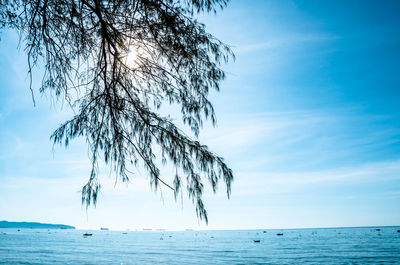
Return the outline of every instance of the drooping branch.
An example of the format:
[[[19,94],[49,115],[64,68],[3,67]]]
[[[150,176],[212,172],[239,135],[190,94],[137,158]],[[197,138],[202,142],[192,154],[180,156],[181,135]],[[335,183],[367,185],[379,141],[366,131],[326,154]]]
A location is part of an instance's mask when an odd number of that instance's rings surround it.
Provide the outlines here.
[[[212,104],[208,101],[208,92],[213,89],[218,90],[226,74],[219,66],[234,56],[228,46],[206,32],[205,26],[194,19],[193,14],[200,12],[213,12],[227,5],[227,0],[130,0],[126,1],[78,0],[34,0],[18,1],[0,0],[0,27],[10,27],[18,30],[26,46],[30,75],[35,65],[43,61],[46,68],[39,92],[48,92],[68,101],[77,113],[74,117],[60,126],[51,136],[54,142],[67,144],[75,137],[86,137],[91,153],[92,169],[88,183],[82,188],[82,202],[88,205],[96,203],[100,185],[98,178],[97,162],[100,156],[111,166],[122,181],[128,181],[131,174],[128,167],[142,162],[150,177],[151,183],[157,190],[160,183],[173,190],[176,196],[184,185],[195,205],[197,214],[201,219],[208,220],[202,197],[204,186],[203,180],[207,179],[215,193],[220,178],[225,182],[229,198],[234,174],[222,159],[197,141],[190,138],[169,119],[156,112],[164,103],[181,106],[182,120],[197,137],[205,119],[210,119],[215,126],[216,118]],[[172,186],[160,174],[159,163],[160,159],[164,163],[168,161],[177,169]],[[156,150],[161,150],[161,157],[155,156]]]

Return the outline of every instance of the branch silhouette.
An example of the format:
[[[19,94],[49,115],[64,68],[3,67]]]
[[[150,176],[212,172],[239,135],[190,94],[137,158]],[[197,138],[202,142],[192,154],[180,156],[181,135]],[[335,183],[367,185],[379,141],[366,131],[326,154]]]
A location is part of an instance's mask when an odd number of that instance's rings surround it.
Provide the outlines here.
[[[62,143],[68,146],[70,140],[77,137],[85,137],[89,146],[92,168],[89,180],[82,190],[82,204],[96,204],[100,185],[97,164],[100,155],[113,169],[122,181],[128,181],[132,174],[127,167],[142,162],[150,177],[152,186],[157,190],[160,183],[173,190],[176,196],[185,185],[189,197],[195,205],[197,216],[208,223],[207,212],[202,200],[204,178],[209,182],[215,193],[220,178],[225,182],[229,198],[233,176],[232,170],[226,165],[223,159],[187,135],[170,120],[157,112],[163,104],[176,104],[180,106],[183,121],[197,138],[204,121],[209,119],[214,126],[217,119],[212,104],[207,98],[210,90],[219,90],[220,83],[226,76],[220,65],[235,57],[229,47],[207,32],[204,26],[193,17],[200,12],[216,12],[226,6],[228,0],[144,0],[130,1],[72,0],[66,1],[42,0],[18,1],[0,0],[0,28],[8,27],[18,31],[24,43],[28,59],[28,73],[32,78],[32,69],[43,61],[45,70],[39,92],[48,92],[69,103],[76,112],[75,116],[61,125],[50,137],[56,143]],[[172,163],[177,171],[172,185],[168,184],[160,175],[157,159]],[[134,50],[133,62],[127,59]],[[160,157],[155,156],[156,150],[160,150]]]

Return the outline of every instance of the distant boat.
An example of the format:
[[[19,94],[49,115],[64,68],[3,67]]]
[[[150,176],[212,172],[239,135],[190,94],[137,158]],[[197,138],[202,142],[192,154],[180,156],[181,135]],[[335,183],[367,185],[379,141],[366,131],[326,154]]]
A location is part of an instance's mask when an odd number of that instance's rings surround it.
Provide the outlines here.
[[[102,228],[104,227],[100,228],[100,230],[103,230],[108,231],[110,229],[108,228]]]
[[[283,233],[277,233],[277,236],[283,236]]]
[[[377,230],[376,228],[376,231],[380,231],[382,230],[378,228]]]
[[[85,237],[94,235],[91,233],[84,233],[83,236]]]
[[[260,240],[253,240],[255,244],[256,243],[260,243]]]

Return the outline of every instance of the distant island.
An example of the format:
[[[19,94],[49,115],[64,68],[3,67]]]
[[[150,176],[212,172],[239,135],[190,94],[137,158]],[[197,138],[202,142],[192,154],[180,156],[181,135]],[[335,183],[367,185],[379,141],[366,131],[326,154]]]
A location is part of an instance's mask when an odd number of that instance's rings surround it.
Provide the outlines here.
[[[0,228],[22,228],[41,229],[76,229],[74,228],[76,227],[67,225],[59,224],[50,224],[34,222],[16,222],[0,221]]]

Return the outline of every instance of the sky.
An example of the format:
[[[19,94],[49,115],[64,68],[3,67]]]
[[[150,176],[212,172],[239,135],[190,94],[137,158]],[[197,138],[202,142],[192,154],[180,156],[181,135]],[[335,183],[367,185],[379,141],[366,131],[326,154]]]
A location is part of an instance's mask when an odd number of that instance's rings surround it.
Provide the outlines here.
[[[233,170],[235,178],[230,199],[226,198],[226,189],[221,181],[216,195],[207,189],[204,200],[209,217],[208,226],[197,219],[193,204],[184,196],[175,201],[172,192],[167,189],[157,192],[151,189],[145,170],[138,168],[129,185],[118,182],[107,167],[102,166],[100,177],[102,188],[97,207],[87,209],[81,205],[80,189],[88,180],[90,169],[87,146],[84,139],[75,139],[67,149],[53,145],[49,138],[51,134],[60,124],[71,116],[71,112],[49,95],[40,95],[37,90],[40,77],[40,68],[36,73],[34,83],[36,106],[32,102],[27,75],[27,61],[22,47],[18,48],[18,36],[10,31],[1,32],[0,48],[0,220],[17,221],[30,221],[68,224],[83,229],[97,229],[101,227],[120,229],[162,228],[172,230],[189,229],[252,229],[399,225],[400,215],[400,20],[400,5],[398,1],[254,1],[232,0],[226,8],[215,15],[203,15],[198,18],[206,24],[207,30],[232,47],[237,59],[226,65],[227,78],[221,85],[221,92],[209,95],[217,112],[218,126],[206,125],[200,135],[201,142],[223,157]]]

